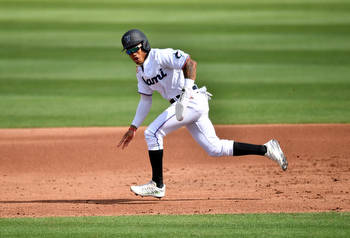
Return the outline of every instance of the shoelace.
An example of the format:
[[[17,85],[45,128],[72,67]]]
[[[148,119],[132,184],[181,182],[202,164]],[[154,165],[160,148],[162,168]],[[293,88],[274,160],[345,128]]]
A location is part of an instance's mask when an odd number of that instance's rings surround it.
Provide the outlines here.
[[[146,187],[144,192],[151,194],[160,192],[156,189],[156,188],[152,186],[153,187]]]
[[[156,188],[152,183],[147,183],[149,184],[142,185],[142,188],[143,192],[150,193],[159,192]]]

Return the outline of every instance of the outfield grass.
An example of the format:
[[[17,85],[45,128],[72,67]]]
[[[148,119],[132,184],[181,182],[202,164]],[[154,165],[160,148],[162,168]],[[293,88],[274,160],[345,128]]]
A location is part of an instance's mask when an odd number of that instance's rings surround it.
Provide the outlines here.
[[[131,122],[139,99],[135,76],[135,66],[121,50],[120,38],[124,32],[131,28],[141,28],[148,36],[153,48],[171,47],[186,50],[198,63],[198,84],[207,86],[214,95],[211,105],[211,118],[214,124],[283,123],[350,123],[350,2],[346,0],[183,0],[118,1],[108,0],[0,0],[0,128],[83,126],[126,126]],[[350,237],[350,213],[310,213],[305,214],[196,215],[190,216],[149,216],[11,219],[0,218],[0,237],[165,237],[336,237]],[[145,123],[147,124],[169,104],[155,94],[152,109]]]
[[[70,237],[175,237],[257,237],[261,238],[265,237],[269,238],[274,237],[315,237],[319,238],[330,237],[342,237],[347,238],[350,234],[350,213],[309,213],[305,214],[255,214],[233,215],[197,215],[175,216],[133,216],[111,217],[86,217],[64,218],[40,218],[30,219],[26,218],[6,219],[0,219],[0,236],[3,237]]]
[[[125,54],[121,53],[120,37],[128,29],[137,27],[145,31],[153,47],[162,48],[167,47],[180,48],[191,54],[198,63],[198,84],[207,86],[214,95],[211,105],[211,120],[216,124],[279,123],[350,123],[350,4],[349,0],[271,0],[167,1],[154,0],[150,1],[74,0],[0,0],[0,128],[22,127],[111,126],[129,125],[134,115],[138,100],[134,65]],[[168,104],[157,95],[152,110],[145,123],[152,121]]]

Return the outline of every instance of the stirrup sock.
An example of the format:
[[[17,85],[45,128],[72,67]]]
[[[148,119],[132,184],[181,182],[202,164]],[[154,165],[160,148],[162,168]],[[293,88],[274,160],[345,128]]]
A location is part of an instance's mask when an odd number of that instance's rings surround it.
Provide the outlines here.
[[[163,186],[163,150],[157,150],[153,151],[149,151],[149,155],[152,168],[152,180],[156,183],[158,188],[162,188]]]
[[[233,147],[233,156],[253,155],[265,155],[267,151],[267,149],[265,145],[258,145],[243,143],[238,142],[234,142]]]

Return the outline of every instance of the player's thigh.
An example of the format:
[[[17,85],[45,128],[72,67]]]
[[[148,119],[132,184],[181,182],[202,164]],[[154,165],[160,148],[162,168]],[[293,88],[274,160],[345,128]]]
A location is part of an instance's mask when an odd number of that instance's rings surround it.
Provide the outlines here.
[[[176,106],[172,105],[168,108],[162,113],[151,123],[147,129],[151,131],[155,134],[159,134],[163,136],[164,136],[181,127],[192,123],[197,120],[201,116],[200,113],[193,110],[189,108],[185,116],[184,120],[180,121],[177,120],[175,114],[175,107]]]
[[[203,148],[207,148],[210,145],[212,145],[216,143],[220,140],[217,136],[213,125],[207,114],[203,114],[198,120],[191,123],[186,126],[192,136]]]

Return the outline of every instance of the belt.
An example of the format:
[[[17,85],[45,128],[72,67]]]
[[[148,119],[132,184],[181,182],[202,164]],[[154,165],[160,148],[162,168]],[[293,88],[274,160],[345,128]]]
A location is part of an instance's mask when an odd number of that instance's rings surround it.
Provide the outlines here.
[[[169,102],[172,104],[176,101],[178,100],[175,100],[181,98],[180,97],[180,95],[178,95],[175,97],[170,99]],[[176,98],[177,99],[175,99],[175,98]]]
[[[175,96],[175,97],[170,99],[169,102],[172,104],[178,100],[176,99],[179,99],[181,95],[179,95]],[[197,85],[193,85],[192,89],[194,90],[198,89]]]

